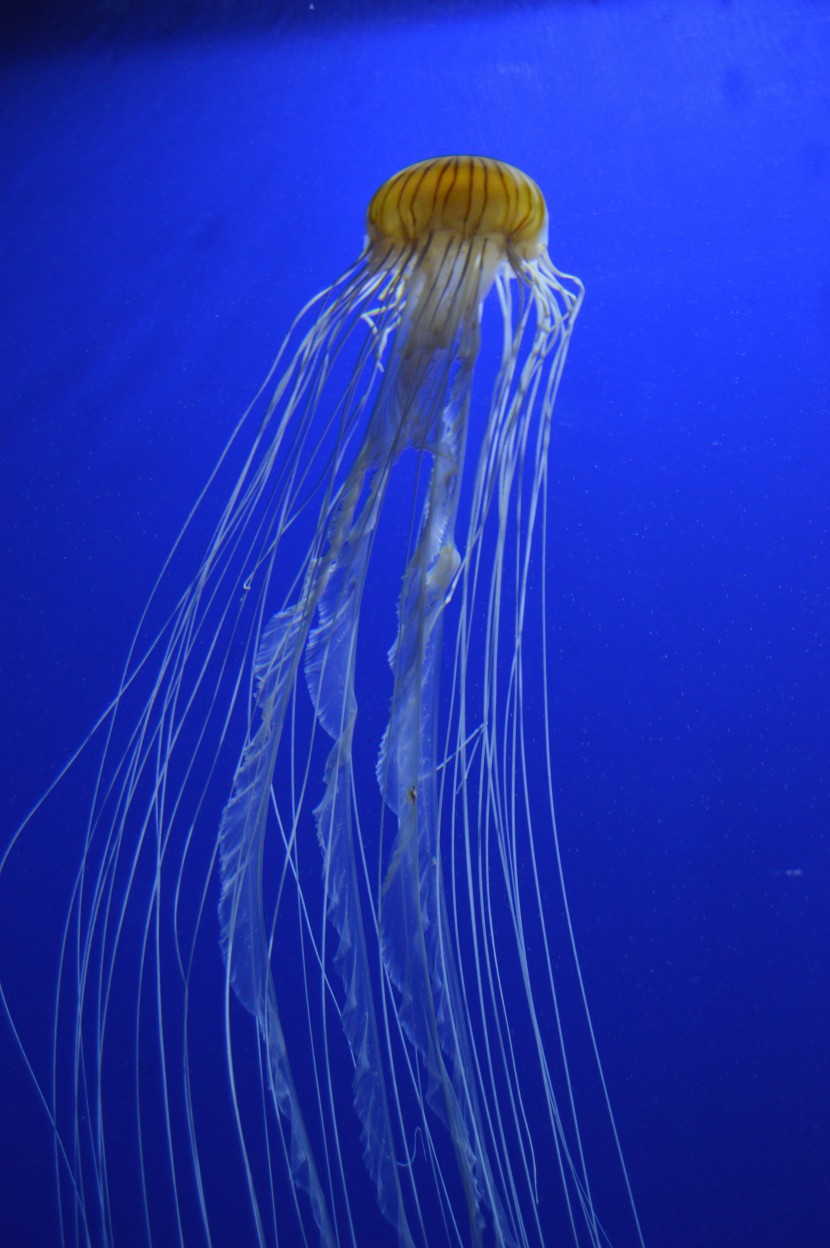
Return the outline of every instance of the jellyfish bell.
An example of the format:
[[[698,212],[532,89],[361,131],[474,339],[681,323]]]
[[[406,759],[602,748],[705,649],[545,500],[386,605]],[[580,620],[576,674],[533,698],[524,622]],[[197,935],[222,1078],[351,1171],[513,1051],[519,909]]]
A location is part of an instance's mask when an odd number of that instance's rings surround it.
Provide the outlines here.
[[[546,205],[537,185],[519,170],[493,159],[458,158],[423,161],[402,171],[385,182],[372,197],[367,214],[367,250],[377,265],[408,269],[406,303],[408,311],[406,322],[412,340],[406,347],[448,348],[463,323],[470,330],[477,321],[479,307],[490,291],[499,269],[506,263],[515,267],[538,260],[546,248],[548,227]]]
[[[32,1070],[54,1130],[63,1243],[113,1245],[128,1241],[136,1215],[146,1243],[219,1243],[227,1189],[242,1195],[234,1214],[234,1243],[425,1244],[518,1246],[562,1241],[596,1248],[609,1242],[594,1201],[554,960],[568,954],[635,1238],[642,1241],[590,1024],[561,876],[552,794],[544,627],[528,655],[527,613],[540,609],[530,557],[538,550],[544,584],[543,525],[550,421],[583,286],[554,267],[547,253],[548,215],[539,187],[519,170],[494,159],[459,157],[424,161],[395,174],[371,198],[360,259],[299,314],[256,400],[235,430],[161,577],[132,645],[117,695],[85,745],[101,744],[57,952],[51,1073]],[[172,577],[178,549],[213,506],[218,519],[198,566],[160,627],[151,624],[154,602]],[[378,547],[396,568],[383,574],[387,632],[382,648],[362,617]],[[496,303],[501,345],[489,362],[485,403],[474,400],[484,305]],[[559,880],[565,947],[556,949],[542,878]],[[407,482],[410,523],[398,532],[383,528],[398,480]],[[41,802],[0,859],[0,886],[22,856]],[[386,727],[372,740],[359,731],[359,696],[385,708]],[[544,746],[532,756],[524,725],[533,698],[542,710]],[[135,1172],[132,1215],[116,1191],[121,1166]],[[221,466],[237,454],[242,464],[228,487]],[[363,1188],[375,1194],[377,1224],[365,1214]],[[205,1107],[224,1106],[222,1138]],[[217,1192],[217,1153],[229,1182]],[[135,1058],[124,1072],[125,1041]]]

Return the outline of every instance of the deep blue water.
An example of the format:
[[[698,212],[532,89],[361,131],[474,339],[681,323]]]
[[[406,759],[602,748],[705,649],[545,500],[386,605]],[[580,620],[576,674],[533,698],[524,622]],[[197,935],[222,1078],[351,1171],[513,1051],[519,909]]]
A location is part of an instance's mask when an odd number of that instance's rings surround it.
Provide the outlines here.
[[[577,939],[618,1124],[648,1248],[822,1248],[830,1243],[830,650],[830,7],[819,3],[701,3],[563,4],[351,13],[300,5],[272,29],[31,46],[5,57],[0,82],[2,325],[0,497],[3,831],[10,833],[112,696],[133,628],[170,544],[234,423],[263,377],[296,310],[357,256],[369,194],[395,169],[430,155],[464,150],[496,155],[529,171],[549,200],[552,260],[587,285],[554,421],[550,527],[557,808]],[[1,1038],[0,1242],[15,1246],[57,1242],[49,1129],[6,1030]],[[40,873],[59,875],[74,863],[70,816],[55,815],[54,859],[28,861],[0,923],[0,971],[41,1066],[49,1051],[36,1037],[49,1020],[49,961],[61,915],[30,915]],[[391,594],[383,645],[395,631]]]

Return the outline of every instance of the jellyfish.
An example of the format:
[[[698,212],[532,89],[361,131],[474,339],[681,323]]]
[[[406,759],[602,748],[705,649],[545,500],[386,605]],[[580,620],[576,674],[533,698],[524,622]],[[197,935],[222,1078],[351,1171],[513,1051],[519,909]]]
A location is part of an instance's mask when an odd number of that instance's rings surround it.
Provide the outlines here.
[[[643,1241],[602,1072],[572,932],[554,813],[544,587],[548,453],[554,405],[584,287],[550,262],[546,201],[530,177],[498,159],[461,157],[426,160],[393,175],[370,199],[360,258],[300,312],[257,396],[235,429],[170,554],[135,634],[117,693],[78,756],[97,751],[60,942],[49,1075],[36,1072],[5,992],[2,999],[53,1128],[62,1243],[115,1246],[122,1243],[359,1246],[609,1244],[592,1183],[577,1086],[591,1068],[625,1190],[632,1244]],[[584,1044],[576,1078],[557,965],[568,958]],[[215,527],[170,601],[208,515]],[[0,882],[25,843],[26,823],[0,861]]]

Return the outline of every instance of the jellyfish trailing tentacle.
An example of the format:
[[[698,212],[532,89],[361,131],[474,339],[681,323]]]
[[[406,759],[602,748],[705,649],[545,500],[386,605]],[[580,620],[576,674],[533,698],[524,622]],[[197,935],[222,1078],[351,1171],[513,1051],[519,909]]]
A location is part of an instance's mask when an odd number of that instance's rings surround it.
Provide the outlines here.
[[[325,765],[325,794],[315,811],[319,842],[324,856],[323,878],[327,914],[339,938],[334,962],[343,984],[344,998],[340,1016],[354,1061],[353,1092],[361,1127],[364,1161],[376,1187],[380,1210],[397,1229],[401,1247],[413,1245],[404,1206],[385,1081],[378,1077],[383,1065],[360,898],[354,839],[353,784],[353,734],[357,711],[355,669],[361,605],[371,547],[397,448],[394,432],[385,421],[382,428],[371,428],[357,463],[356,489],[366,474],[362,465],[366,456],[371,462],[368,496],[342,542],[335,535],[325,556],[326,583],[317,605],[317,619],[306,648],[305,673],[317,720],[333,740]],[[335,519],[338,532],[345,521],[342,514]]]
[[[365,1162],[376,1185],[380,1209],[398,1229],[401,1248],[412,1245],[401,1193],[385,1087],[377,1077],[381,1063],[357,881],[352,826],[352,734],[355,720],[354,665],[361,596],[371,542],[391,467],[392,439],[372,420],[359,455],[327,518],[327,545],[321,557],[311,562],[299,601],[274,616],[262,634],[255,667],[259,723],[244,750],[220,829],[222,943],[230,983],[240,1001],[256,1017],[268,1060],[268,1071],[276,1106],[288,1122],[290,1166],[295,1182],[307,1191],[324,1244],[335,1243],[325,1200],[291,1072],[274,987],[262,898],[262,861],[270,794],[282,734],[299,667],[305,653],[305,673],[318,721],[334,742],[325,767],[326,793],[315,812],[324,862],[326,909],[340,940],[334,960],[346,993],[341,1018],[355,1063],[353,1082],[356,1108],[361,1119]]]

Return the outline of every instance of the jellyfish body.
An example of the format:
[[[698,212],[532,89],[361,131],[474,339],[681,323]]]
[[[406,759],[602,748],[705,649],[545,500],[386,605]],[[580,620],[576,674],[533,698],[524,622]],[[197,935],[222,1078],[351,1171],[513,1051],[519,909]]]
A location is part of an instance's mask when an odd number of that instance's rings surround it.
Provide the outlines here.
[[[549,1233],[538,1205],[551,1184],[560,1189],[564,1243],[606,1244],[590,1188],[560,1015],[538,858],[558,859],[550,780],[544,647],[530,676],[545,710],[546,738],[533,754],[524,738],[524,626],[546,489],[550,419],[583,287],[554,268],[547,253],[547,210],[536,183],[503,162],[462,156],[422,162],[390,178],[369,203],[366,246],[356,264],[297,318],[267,382],[225,452],[228,460],[251,438],[200,566],[162,627],[139,629],[118,695],[99,728],[105,740],[63,938],[54,1027],[54,1075],[43,1092],[54,1123],[65,1241],[117,1245],[109,1065],[115,1034],[133,1035],[136,1144],[144,1242],[216,1243],[207,1160],[212,1146],[199,1105],[197,1068],[204,1024],[194,1022],[197,967],[219,935],[223,972],[212,1041],[224,1051],[225,1090],[249,1212],[239,1211],[239,1243],[320,1242],[328,1248],[369,1242],[352,1177],[352,1152],[359,1151],[390,1239],[399,1244],[545,1244]],[[411,518],[396,582],[397,630],[382,661],[362,619],[374,548],[395,546],[383,529],[391,492],[408,457]],[[499,307],[502,341],[480,417],[473,401],[485,301]],[[358,716],[358,653],[389,713],[381,740],[366,745]],[[128,1025],[114,1020],[115,984],[133,977],[135,1010]],[[356,742],[375,753],[376,796],[367,794]],[[531,795],[531,771],[542,777],[543,809]],[[476,461],[464,464],[474,416]],[[152,1194],[158,1168],[167,1197]],[[291,535],[306,529],[300,558]]]

